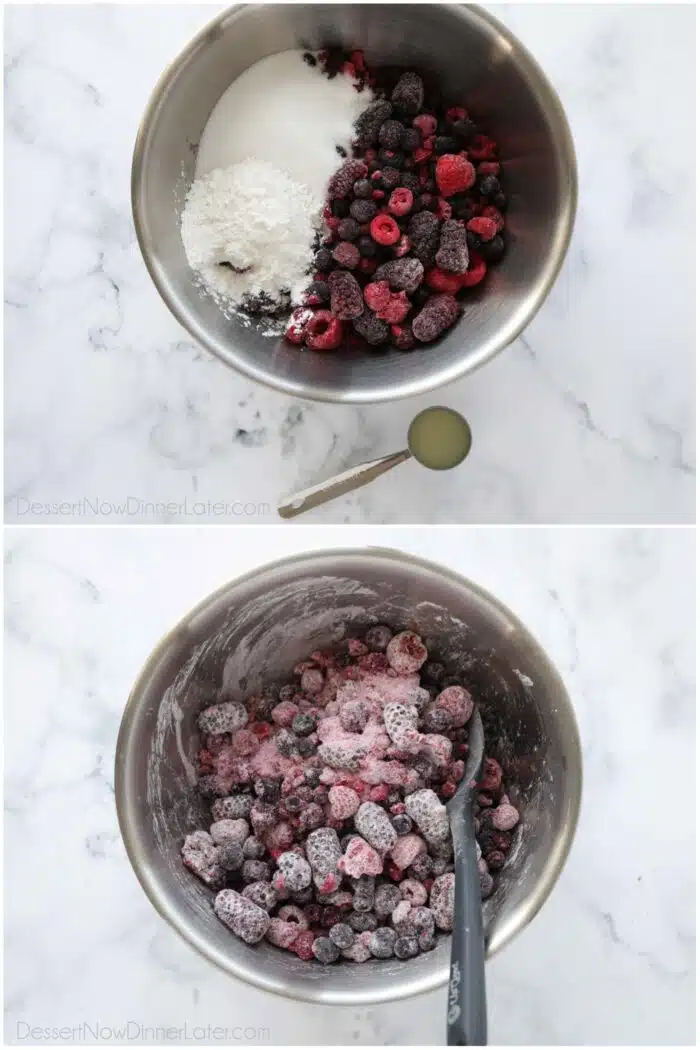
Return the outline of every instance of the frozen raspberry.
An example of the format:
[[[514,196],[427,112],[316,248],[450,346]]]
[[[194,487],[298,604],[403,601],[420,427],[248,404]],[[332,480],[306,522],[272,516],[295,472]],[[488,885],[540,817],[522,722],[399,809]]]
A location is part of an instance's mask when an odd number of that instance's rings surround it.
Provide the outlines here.
[[[354,932],[350,926],[344,923],[337,923],[329,929],[329,939],[340,949],[347,949],[353,944],[355,937]]]
[[[469,691],[459,685],[449,686],[440,693],[435,701],[435,708],[447,711],[450,716],[452,727],[462,727],[470,720],[474,707],[474,701]]]
[[[266,939],[275,946],[287,950],[291,949],[295,941],[299,936],[300,932],[300,928],[298,924],[293,922],[288,922],[279,917],[271,918],[266,935]]]
[[[207,885],[215,889],[222,884],[224,877],[224,870],[220,858],[220,852],[210,835],[203,831],[198,831],[186,836],[181,852],[183,864]]]
[[[448,931],[452,929],[454,913],[454,888],[455,878],[454,873],[448,873],[436,877],[430,892],[430,909],[433,914],[436,924],[441,930]]]
[[[411,217],[408,228],[408,235],[411,240],[416,258],[426,267],[432,266],[434,262],[439,243],[440,220],[431,211],[423,211]]]
[[[469,260],[469,255],[466,240],[466,233],[463,224],[456,220],[448,219],[442,225],[440,240],[440,247],[436,255],[436,265],[444,271],[456,274],[461,274],[467,271]]]
[[[408,235],[402,234],[398,242],[394,248],[394,254],[396,258],[403,258],[410,253],[412,247],[412,243]]]
[[[343,271],[336,271],[330,274],[328,283],[331,291],[331,308],[334,315],[341,320],[351,320],[360,316],[364,308],[364,304],[361,290],[356,280],[351,273]]]
[[[212,815],[215,821],[226,819],[237,819],[247,817],[253,804],[253,799],[251,795],[247,794],[241,794],[224,798],[216,799],[212,805]]]
[[[402,872],[406,869],[415,864],[420,855],[425,852],[426,848],[425,842],[418,834],[408,833],[400,837],[391,850],[391,858],[395,866]]]
[[[358,248],[353,244],[347,241],[340,241],[334,248],[332,253],[334,259],[338,265],[348,270],[354,270],[360,260],[360,254]]]
[[[307,858],[313,871],[325,875],[336,870],[338,860],[342,855],[337,833],[334,829],[326,828],[321,828],[310,833],[305,844]]]
[[[380,128],[378,134],[378,141],[380,145],[386,149],[393,151],[399,150],[404,130],[404,126],[400,121],[393,119],[389,119],[384,122]]]
[[[401,232],[395,221],[390,215],[384,214],[379,214],[370,222],[370,234],[377,243],[384,246],[389,246],[397,242],[400,238]]]
[[[487,757],[484,760],[481,779],[477,784],[477,789],[481,792],[498,792],[502,785],[502,769],[499,763],[493,758]]]
[[[431,789],[422,789],[407,796],[405,800],[406,810],[418,827],[429,844],[434,845],[449,839],[449,823],[446,809],[435,792]]]
[[[270,918],[266,911],[232,889],[223,889],[217,895],[214,902],[214,910],[217,916],[236,936],[250,944],[254,944],[260,941],[265,935],[270,923]]]
[[[354,815],[360,804],[360,799],[354,790],[348,787],[340,786],[332,786],[329,791],[330,813],[333,818],[343,821]]]
[[[484,259],[475,251],[471,251],[469,268],[466,274],[462,275],[461,284],[463,288],[475,286],[481,282],[485,276],[487,271],[487,265]]]
[[[419,636],[412,631],[403,631],[393,637],[387,648],[387,656],[390,666],[401,675],[407,675],[412,674],[419,670],[427,658],[427,650]]]
[[[355,128],[359,145],[364,148],[373,146],[377,141],[380,128],[387,119],[391,117],[392,111],[391,103],[386,100],[377,100],[369,105],[360,115],[355,124]]]
[[[235,843],[242,846],[246,839],[250,833],[250,828],[248,822],[244,819],[228,819],[224,818],[213,823],[210,828],[210,834],[216,845],[222,845],[230,843]]]
[[[498,231],[498,227],[495,221],[491,218],[483,216],[470,219],[467,223],[467,229],[480,237],[482,241],[488,241],[492,239]]]
[[[403,899],[409,902],[413,908],[418,908],[426,903],[428,896],[427,891],[421,882],[415,879],[404,879],[399,885],[399,888]]]
[[[494,222],[496,226],[496,232],[499,233],[503,230],[505,224],[505,220],[503,215],[497,208],[491,205],[486,205],[481,212],[481,217],[486,218]]]
[[[415,292],[423,279],[424,271],[422,263],[416,258],[403,258],[389,261],[381,265],[377,270],[375,276],[375,282],[388,283],[392,291],[404,291],[411,295]]]
[[[496,156],[497,148],[496,143],[484,135],[477,135],[473,140],[469,150],[470,156],[475,160],[480,161],[491,160]]]
[[[443,293],[450,296],[454,296],[459,292],[462,287],[462,277],[454,273],[450,273],[437,267],[430,268],[426,273],[426,283],[429,288],[436,292]]]
[[[388,303],[377,313],[377,317],[389,324],[399,324],[405,319],[411,308],[411,304],[404,291],[392,295]]]
[[[384,706],[382,713],[385,726],[388,734],[392,741],[400,750],[408,752],[417,752],[420,746],[421,736],[417,731],[418,717],[418,711],[416,707],[407,704],[397,703],[389,703]]]
[[[206,708],[199,716],[197,722],[200,732],[208,734],[231,733],[243,728],[248,723],[248,712],[243,704],[235,701],[229,701]]]
[[[291,949],[301,960],[308,961],[314,957],[312,948],[316,935],[309,930],[300,932],[291,946]]]
[[[410,190],[403,188],[398,188],[393,190],[389,199],[388,204],[389,211],[393,216],[401,217],[409,214],[413,206],[413,195]]]
[[[331,178],[328,185],[328,194],[331,199],[345,198],[349,195],[355,182],[359,179],[363,179],[367,174],[367,167],[361,160],[349,159],[344,162]]]
[[[302,890],[311,884],[311,866],[303,856],[291,851],[281,853],[277,861],[277,869],[273,881],[275,888],[281,892]]]
[[[424,113],[413,118],[413,127],[416,128],[424,139],[432,136],[436,133],[438,124],[436,118],[430,114]]]
[[[364,226],[372,221],[378,213],[378,209],[373,200],[361,199],[356,199],[350,206],[350,215],[362,226]]]
[[[341,321],[329,310],[316,310],[312,319],[305,326],[305,344],[309,349],[318,350],[329,350],[336,349],[341,345],[343,332]]]
[[[496,830],[504,832],[512,830],[520,820],[520,816],[517,809],[513,805],[500,803],[493,811],[491,818],[492,825]]]
[[[391,296],[391,290],[387,280],[376,280],[365,286],[363,293],[364,299],[368,307],[373,311],[377,313],[390,302]]]
[[[423,104],[424,88],[422,79],[415,72],[406,72],[401,75],[392,92],[391,101],[395,107],[408,116],[417,114]]]
[[[398,837],[385,811],[378,804],[371,802],[364,802],[359,808],[354,818],[354,823],[358,832],[367,842],[381,853],[385,853],[392,848]]]
[[[338,862],[338,866],[341,871],[352,878],[358,878],[363,875],[376,875],[381,874],[383,867],[383,862],[377,851],[373,848],[362,838],[355,836],[349,842],[344,855]]]
[[[446,198],[466,191],[474,185],[476,174],[473,164],[460,154],[443,154],[437,161],[435,176],[440,193]]]
[[[412,321],[412,330],[414,335],[419,341],[427,343],[436,340],[440,335],[454,324],[460,314],[460,306],[452,296],[439,294],[431,297],[416,318]]]
[[[259,881],[246,885],[242,892],[242,896],[251,901],[259,907],[269,913],[279,900],[278,893],[272,884],[266,881]]]
[[[306,325],[313,315],[313,311],[305,306],[294,310],[291,316],[285,332],[285,338],[289,341],[296,345],[301,345],[304,340],[304,336]]]

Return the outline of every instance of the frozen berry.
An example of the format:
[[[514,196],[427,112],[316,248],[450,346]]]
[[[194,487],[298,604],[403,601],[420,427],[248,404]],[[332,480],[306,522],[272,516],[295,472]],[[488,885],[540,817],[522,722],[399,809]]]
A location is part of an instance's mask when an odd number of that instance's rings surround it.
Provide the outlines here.
[[[359,179],[364,178],[367,174],[367,167],[362,161],[352,159],[344,162],[342,166],[336,171],[329,181],[328,190],[328,194],[331,199],[343,198],[349,195],[355,182]]]
[[[469,260],[465,229],[461,222],[451,219],[443,222],[440,234],[440,246],[435,259],[437,265],[441,270],[456,274],[461,274],[467,271]]]
[[[232,733],[244,727],[248,721],[248,712],[242,703],[230,701],[206,708],[199,716],[197,722],[200,732],[205,734]]]
[[[414,115],[419,111],[423,103],[424,88],[422,79],[415,72],[406,72],[401,75],[392,92],[391,100],[395,107],[407,115]]]
[[[361,226],[370,223],[376,216],[378,212],[377,206],[373,200],[357,199],[350,205],[350,214]]]
[[[427,650],[420,636],[410,631],[403,631],[395,635],[387,646],[387,658],[392,668],[402,675],[412,674],[419,670],[427,658]]]
[[[410,190],[403,188],[395,188],[392,192],[388,202],[388,208],[390,213],[398,218],[409,214],[413,206],[413,195]]]
[[[213,888],[220,886],[224,880],[224,869],[221,863],[219,847],[215,845],[211,836],[206,831],[196,831],[186,837],[181,852],[183,864],[207,885]]]
[[[353,189],[353,193],[356,198],[366,199],[371,197],[373,187],[369,179],[362,179],[355,182]]]
[[[425,281],[428,287],[434,291],[442,293],[449,296],[454,296],[458,293],[462,286],[461,275],[448,272],[436,266],[427,270],[425,277]]]
[[[214,911],[218,918],[239,938],[250,944],[254,944],[262,940],[269,926],[270,918],[265,910],[232,889],[223,889],[217,895],[214,902]]]
[[[291,726],[292,731],[298,736],[305,737],[314,732],[316,725],[316,718],[312,715],[305,713],[300,713],[295,716]]]
[[[440,224],[438,219],[433,213],[425,211],[411,217],[408,228],[408,235],[412,242],[415,255],[425,267],[430,266],[434,263],[435,255],[439,245],[439,238]]]
[[[333,257],[337,264],[346,269],[351,270],[356,267],[360,259],[359,251],[355,245],[346,241],[341,241],[333,248]]]
[[[329,930],[329,939],[340,949],[346,949],[351,946],[355,938],[353,928],[344,923],[335,923]]]
[[[305,327],[304,340],[307,347],[314,350],[330,350],[338,348],[342,341],[343,330],[341,321],[330,310],[317,310]]]
[[[278,902],[278,895],[277,891],[271,883],[264,881],[259,881],[246,885],[242,892],[242,896],[251,901],[264,910],[269,913],[275,906]]]
[[[437,939],[434,933],[435,932],[423,931],[418,935],[418,944],[421,952],[428,952],[434,950],[437,946]]]
[[[394,947],[394,955],[398,958],[403,960],[416,956],[419,950],[417,938],[409,936],[401,936],[397,938]]]
[[[264,843],[255,836],[252,835],[243,842],[243,852],[245,858],[255,860],[261,859],[265,855],[266,851]]]
[[[367,842],[381,853],[385,853],[392,848],[398,836],[392,825],[386,812],[377,804],[373,802],[365,802],[359,808],[354,818],[354,823],[358,832]]]
[[[483,256],[475,251],[471,251],[469,267],[467,273],[461,276],[461,283],[463,288],[475,286],[483,280],[487,271],[487,265]]]
[[[432,342],[455,323],[460,314],[460,306],[452,296],[442,294],[431,297],[418,315],[413,321],[412,330],[415,337],[422,342]]]
[[[342,220],[338,227],[338,235],[341,240],[351,242],[356,240],[360,233],[360,224],[354,219],[349,217]]]
[[[378,927],[378,920],[376,916],[368,912],[362,912],[352,911],[347,918],[347,922],[355,932],[360,933],[372,931]]]
[[[330,250],[326,248],[321,248],[316,253],[314,257],[314,266],[317,271],[326,272],[330,270],[333,262],[332,258],[332,254]]]
[[[404,351],[408,351],[414,348],[415,344],[415,340],[409,323],[391,326],[391,332],[393,345],[399,350]]]
[[[493,811],[491,818],[492,825],[496,830],[504,832],[510,831],[516,826],[520,819],[518,811],[513,805],[500,803]]]
[[[421,132],[415,127],[403,129],[400,141],[400,149],[404,152],[410,154],[420,147],[422,140]]]
[[[280,799],[280,781],[266,778],[259,777],[254,782],[253,788],[256,796],[264,802],[275,803]]]
[[[473,186],[476,176],[473,164],[460,154],[444,154],[438,159],[436,167],[436,179],[439,190],[443,196],[448,197],[464,192]]]
[[[422,263],[416,258],[404,258],[392,260],[381,265],[375,273],[375,282],[387,281],[392,291],[404,291],[411,296],[419,286],[424,276],[424,269]]]
[[[387,342],[389,337],[389,325],[378,317],[371,309],[365,309],[360,317],[353,319],[353,329],[372,346],[380,346]]]
[[[353,276],[348,272],[336,271],[330,274],[328,281],[331,293],[331,309],[336,318],[343,320],[351,320],[360,316],[364,308],[361,289]]]
[[[377,316],[382,320],[390,324],[399,324],[405,319],[411,308],[411,304],[404,291],[391,295],[388,303],[377,312]]]
[[[377,251],[377,245],[369,235],[362,234],[355,242],[361,257],[364,259],[373,259]]]
[[[355,125],[359,145],[365,148],[376,144],[379,130],[384,122],[391,116],[392,110],[391,103],[386,100],[377,100],[369,105],[360,115]]]
[[[241,794],[224,798],[220,798],[215,800],[212,805],[212,816],[215,821],[226,819],[237,819],[244,818],[248,816],[254,800],[250,794]]]
[[[382,280],[376,280],[366,285],[363,292],[363,296],[366,303],[369,308],[376,313],[385,307],[389,302],[391,298],[391,291],[388,281]]]
[[[381,146],[389,150],[395,151],[399,149],[404,130],[403,123],[394,119],[389,119],[384,122],[380,128],[378,134],[378,141]]]
[[[391,245],[397,242],[401,235],[400,230],[394,219],[390,215],[380,214],[373,219],[370,225],[370,233],[373,239],[380,245]]]
[[[487,217],[480,216],[469,220],[467,224],[467,230],[477,234],[482,241],[489,241],[497,234],[497,225],[494,220]]]
[[[413,827],[413,823],[410,817],[406,813],[394,815],[391,819],[392,825],[399,836],[405,835],[409,833]]]
[[[312,869],[319,874],[327,874],[336,870],[337,862],[342,855],[338,838],[336,831],[330,828],[320,828],[310,833],[306,841],[306,855]]]
[[[326,965],[333,963],[340,957],[340,948],[328,937],[318,937],[313,942],[312,949],[314,957],[320,962]]]
[[[482,244],[480,251],[483,258],[487,263],[494,264],[500,261],[505,251],[505,243],[503,238],[497,234],[492,239],[487,242]]]
[[[242,868],[242,878],[245,883],[250,883],[260,881],[269,881],[271,874],[270,865],[261,860],[248,859],[244,861]]]
[[[349,213],[349,201],[345,199],[337,199],[332,201],[331,210],[334,217],[340,220],[346,218]]]

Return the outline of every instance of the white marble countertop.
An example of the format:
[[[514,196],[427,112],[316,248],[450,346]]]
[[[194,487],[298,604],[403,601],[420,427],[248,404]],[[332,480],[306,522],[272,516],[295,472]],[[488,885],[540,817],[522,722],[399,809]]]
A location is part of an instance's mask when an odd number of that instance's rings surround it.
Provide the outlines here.
[[[436,396],[365,408],[300,403],[253,385],[192,345],[155,293],[140,257],[130,215],[129,172],[136,127],[161,70],[218,8],[203,6],[9,6],[5,12],[5,174],[6,520],[183,520],[179,507],[141,507],[141,503],[188,504],[191,522],[200,513],[194,502],[250,504],[229,519],[247,523],[274,520],[277,498],[339,469],[402,447],[410,418]],[[571,251],[556,287],[524,336],[486,368],[443,391],[440,400],[462,410],[474,425],[475,450],[460,472],[436,477],[410,464],[358,494],[314,512],[312,520],[327,522],[686,522],[694,520],[694,7],[670,5],[533,5],[493,8],[535,54],[560,93],[572,124],[580,167],[580,208]],[[30,503],[65,505],[52,510],[28,509]]]
[[[145,1028],[209,1025],[269,1028],[269,1044],[434,1044],[443,1042],[443,993],[372,1009],[313,1008],[274,998],[225,977],[177,937],[151,907],[131,870],[119,837],[113,795],[114,745],[125,698],[143,662],[157,641],[190,607],[226,580],[270,559],[272,544],[280,556],[309,548],[368,544],[398,547],[459,570],[501,597],[538,637],[566,680],[577,711],[585,753],[584,797],[581,820],[571,856],[551,897],[533,923],[487,967],[492,1044],[668,1045],[694,1043],[695,755],[693,537],[692,530],[420,530],[358,526],[305,528],[289,530],[226,530],[72,529],[6,529],[5,1040],[31,1042],[26,1030],[88,1024],[118,1029],[131,1022],[131,1042],[151,1041]]]

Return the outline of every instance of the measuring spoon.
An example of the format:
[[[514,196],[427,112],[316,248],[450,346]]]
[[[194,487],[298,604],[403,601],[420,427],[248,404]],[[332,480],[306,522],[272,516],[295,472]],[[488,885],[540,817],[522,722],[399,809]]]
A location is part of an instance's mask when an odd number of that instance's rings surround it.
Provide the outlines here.
[[[465,418],[453,409],[440,406],[426,408],[414,418],[409,427],[406,449],[353,467],[325,481],[301,491],[285,499],[278,507],[280,517],[289,519],[365,485],[406,460],[413,458],[426,468],[434,470],[445,470],[458,466],[467,456],[471,448],[472,440],[471,430]]]

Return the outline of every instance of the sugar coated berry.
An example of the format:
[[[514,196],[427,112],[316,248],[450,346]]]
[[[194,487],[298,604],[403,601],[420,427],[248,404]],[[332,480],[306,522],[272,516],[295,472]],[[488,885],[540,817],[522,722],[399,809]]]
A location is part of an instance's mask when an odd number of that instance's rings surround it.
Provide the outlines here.
[[[380,652],[385,651],[393,635],[392,629],[385,625],[376,625],[368,629],[363,639],[371,651]]]
[[[298,934],[291,946],[291,950],[302,960],[307,961],[313,958],[313,951],[312,947],[316,936],[311,930],[305,930]]]
[[[353,193],[356,198],[365,199],[371,197],[372,191],[372,185],[369,179],[362,179],[355,182],[353,186]]]
[[[423,931],[418,935],[418,944],[421,952],[428,952],[434,950],[437,946],[437,938],[433,932]]]
[[[415,345],[415,340],[409,323],[398,325],[392,325],[391,330],[392,340],[397,349],[404,351],[411,350]]]
[[[373,200],[361,199],[356,199],[350,206],[350,214],[362,227],[372,221],[379,211]]]
[[[277,860],[278,870],[273,880],[276,888],[280,890],[298,891],[303,889],[311,883],[311,866],[303,856],[293,851],[288,851],[281,854]]]
[[[399,813],[391,818],[392,825],[399,836],[405,835],[409,833],[413,827],[413,823],[410,817],[404,813]]]
[[[388,304],[391,298],[391,290],[388,281],[384,280],[376,280],[366,285],[363,292],[364,299],[368,307],[376,313]]]
[[[444,154],[437,160],[435,176],[438,188],[443,196],[448,197],[464,192],[473,186],[476,178],[476,174],[473,164],[460,154]]]
[[[460,314],[460,306],[452,296],[440,294],[431,297],[412,323],[412,330],[415,337],[422,342],[432,342],[455,323]]]
[[[401,873],[415,863],[420,854],[424,852],[426,848],[425,841],[417,834],[411,832],[400,836],[391,851],[391,858],[395,866]]]
[[[245,898],[251,901],[269,913],[278,902],[279,898],[278,892],[272,884],[266,881],[258,881],[249,884],[244,887],[242,894]]]
[[[279,917],[271,918],[269,926],[265,936],[268,941],[277,947],[288,950],[291,949],[300,932],[300,928],[298,924],[291,922],[287,922]]]
[[[409,878],[404,880],[398,885],[403,899],[409,902],[413,908],[417,908],[425,904],[428,895],[426,890],[421,881]]]
[[[317,350],[330,350],[338,348],[342,341],[343,330],[341,321],[329,310],[317,310],[305,327],[304,336],[305,345],[310,349]]]
[[[387,959],[392,957],[397,937],[396,932],[389,927],[379,927],[379,928],[372,932],[368,946],[371,953],[375,958],[382,959]]]
[[[355,331],[372,346],[380,346],[388,341],[389,333],[389,325],[375,314],[375,313],[367,307],[360,316],[354,319],[352,323]]]
[[[360,233],[360,224],[354,219],[349,217],[342,220],[338,227],[337,231],[339,238],[343,241],[355,241]]]
[[[373,802],[364,802],[359,808],[354,818],[354,824],[359,834],[372,846],[381,853],[385,853],[391,849],[398,837],[385,811],[377,804]]]
[[[217,799],[212,804],[212,816],[215,821],[223,819],[237,819],[247,817],[253,804],[253,799],[251,795],[247,794],[238,795]]]
[[[449,837],[449,822],[446,809],[435,792],[431,789],[422,789],[407,796],[405,800],[406,810],[417,825],[428,843],[432,845],[447,841]]]
[[[475,286],[481,282],[485,276],[487,271],[487,264],[483,257],[475,251],[471,251],[469,268],[466,274],[462,275],[461,282],[463,288]]]
[[[377,312],[377,317],[389,324],[399,324],[404,320],[411,309],[411,304],[404,291],[391,295],[388,303]]]
[[[390,213],[395,216],[400,217],[409,214],[413,206],[413,195],[410,190],[403,188],[398,188],[393,190],[388,202],[388,208]]]
[[[230,701],[208,707],[200,713],[197,722],[200,732],[206,734],[231,733],[244,727],[248,721],[248,712],[243,704],[235,701]]]
[[[340,949],[346,949],[350,947],[354,941],[355,937],[355,933],[351,927],[345,923],[335,923],[329,930],[329,939]]]
[[[331,787],[329,791],[329,800],[331,816],[335,819],[343,821],[350,818],[358,810],[360,803],[360,799],[357,793],[352,789],[346,786],[337,785]]]
[[[331,178],[328,185],[328,194],[331,199],[345,198],[349,195],[355,182],[359,179],[363,179],[367,174],[367,167],[361,160],[349,159],[344,162]]]
[[[232,843],[242,846],[246,839],[250,833],[250,828],[248,822],[244,819],[230,819],[224,818],[213,823],[210,828],[210,834],[215,844],[220,846],[225,844]]]
[[[219,852],[219,862],[224,871],[229,872],[235,872],[241,869],[244,860],[244,856],[242,846],[236,842],[228,842],[220,847]]]
[[[418,258],[403,258],[392,260],[382,264],[377,270],[375,276],[375,282],[388,282],[392,291],[404,291],[410,295],[414,293],[422,281],[424,273],[424,267]]]
[[[296,345],[301,345],[304,341],[304,336],[307,322],[313,317],[313,310],[306,306],[294,310],[291,316],[285,331],[285,338],[289,341]]]
[[[347,922],[356,933],[370,932],[377,928],[378,924],[378,918],[369,912],[362,912],[352,911],[347,918]]]
[[[417,259],[426,267],[432,266],[435,260],[435,255],[439,245],[440,222],[436,215],[428,211],[423,211],[411,217],[408,228],[408,235],[412,241],[414,253]]]
[[[418,635],[410,631],[404,631],[394,636],[387,647],[387,658],[391,667],[400,674],[405,675],[412,674],[419,670],[428,657],[427,649]]]
[[[343,320],[350,320],[360,316],[363,311],[364,306],[361,289],[351,273],[343,271],[336,271],[330,274],[328,281],[331,293],[331,309],[336,318]]]
[[[425,713],[423,717],[423,728],[425,732],[440,734],[452,726],[452,717],[448,711],[431,705]]]
[[[264,844],[260,839],[252,834],[243,844],[243,851],[245,859],[251,859],[255,860],[260,859],[264,856],[266,849]]]
[[[328,937],[318,937],[313,942],[312,947],[313,955],[317,960],[325,965],[333,963],[340,957],[340,948]]]
[[[232,889],[223,889],[217,895],[214,902],[214,911],[218,918],[239,938],[250,944],[254,944],[262,940],[269,926],[270,918],[265,910]]]
[[[343,873],[353,878],[358,878],[363,875],[371,876],[380,874],[383,869],[383,863],[379,853],[360,836],[354,836],[347,845],[345,853],[338,862],[338,866]]]
[[[306,855],[313,871],[322,874],[327,874],[336,870],[337,862],[342,855],[337,833],[334,829],[325,827],[311,832],[306,840]]]
[[[333,249],[333,257],[337,264],[346,269],[351,270],[355,268],[359,262],[360,258],[360,253],[356,246],[348,241],[341,241]]]
[[[389,119],[384,122],[380,128],[378,134],[378,141],[380,145],[389,150],[398,150],[400,146],[404,130],[404,126],[400,121],[393,119]]]
[[[436,256],[436,265],[443,270],[456,274],[462,274],[468,269],[469,257],[466,240],[466,232],[461,222],[449,218],[443,222],[440,237],[440,246]]]
[[[271,874],[270,865],[262,860],[250,859],[246,859],[243,864],[242,869],[242,878],[245,884],[261,881],[269,881]]]
[[[388,917],[401,901],[401,894],[398,886],[388,883],[383,883],[377,887],[374,899],[374,910],[377,916],[381,919]]]
[[[416,956],[419,950],[417,937],[408,936],[399,936],[396,941],[394,947],[394,955],[398,958],[403,960]]]
[[[516,826],[520,819],[520,815],[515,807],[509,804],[501,804],[494,809],[491,818],[492,826],[499,831],[510,831]]]
[[[384,246],[388,246],[395,243],[399,240],[401,233],[399,228],[395,221],[390,215],[380,214],[373,219],[370,224],[370,234],[377,243]]]
[[[186,836],[181,852],[183,864],[207,885],[216,889],[223,882],[224,870],[220,860],[220,851],[209,834],[203,831],[198,831]]]
[[[382,99],[371,103],[361,114],[355,124],[358,140],[361,147],[373,146],[377,141],[379,131],[384,121],[391,117],[392,111],[392,106],[390,102]]]
[[[458,685],[449,686],[440,693],[435,701],[435,708],[445,710],[450,716],[452,726],[458,728],[463,726],[470,720],[474,707],[474,701],[469,691]]]
[[[437,926],[442,930],[448,931],[452,929],[454,914],[454,889],[455,877],[453,872],[437,876],[430,891],[430,908],[432,912]]]

